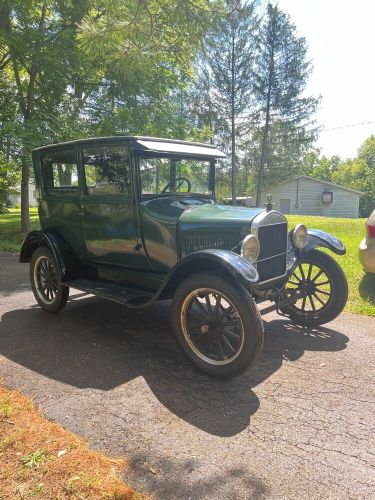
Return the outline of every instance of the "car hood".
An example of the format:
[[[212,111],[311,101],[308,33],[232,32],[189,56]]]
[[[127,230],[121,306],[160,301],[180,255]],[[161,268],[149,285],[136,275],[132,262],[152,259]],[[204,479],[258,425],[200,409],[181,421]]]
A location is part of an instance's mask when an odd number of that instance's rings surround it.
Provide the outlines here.
[[[166,196],[142,200],[140,206],[143,238],[148,257],[156,269],[167,270],[171,268],[181,256],[204,249],[213,248],[232,250],[249,233],[252,219],[263,210],[258,208],[254,209],[243,207],[235,207],[223,205],[214,205],[213,200],[207,197],[191,196]]]
[[[184,212],[180,218],[180,229],[182,232],[187,231],[209,231],[207,232],[217,231],[221,232],[226,231],[239,231],[243,238],[248,233],[253,219],[257,215],[264,210],[263,209],[223,205],[206,204],[191,209]]]
[[[238,246],[245,236],[250,233],[251,224],[254,217],[263,210],[257,208],[251,209],[251,208],[222,205],[203,205],[185,212],[180,218],[179,245],[181,256],[209,248],[215,248],[229,250],[238,251]]]

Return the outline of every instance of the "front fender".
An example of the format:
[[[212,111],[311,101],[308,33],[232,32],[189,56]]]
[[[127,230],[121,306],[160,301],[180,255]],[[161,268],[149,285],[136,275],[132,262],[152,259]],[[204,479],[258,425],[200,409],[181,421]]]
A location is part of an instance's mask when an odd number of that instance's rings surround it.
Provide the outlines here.
[[[308,229],[308,238],[306,247],[303,248],[303,253],[318,247],[324,247],[339,255],[344,255],[346,252],[346,248],[342,241],[338,239],[332,235],[323,231],[315,229]]]
[[[170,272],[157,295],[160,298],[171,296],[182,280],[195,272],[213,272],[218,275],[225,277],[231,276],[235,281],[241,283],[245,288],[249,288],[259,283],[259,276],[255,267],[239,255],[231,251],[216,249],[207,249],[190,254],[179,261]]]

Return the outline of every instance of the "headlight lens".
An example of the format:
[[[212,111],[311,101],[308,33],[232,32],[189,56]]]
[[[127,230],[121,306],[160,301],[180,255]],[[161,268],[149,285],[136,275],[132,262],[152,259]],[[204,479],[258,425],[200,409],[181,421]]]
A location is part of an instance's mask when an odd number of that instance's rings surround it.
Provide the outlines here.
[[[241,256],[246,260],[247,260],[252,263],[255,262],[258,257],[260,251],[260,247],[258,239],[255,235],[249,235],[244,238],[244,239],[241,246]]]
[[[308,235],[306,226],[302,224],[298,224],[295,228],[293,232],[293,244],[296,248],[301,249],[305,247],[307,243],[307,241]]]

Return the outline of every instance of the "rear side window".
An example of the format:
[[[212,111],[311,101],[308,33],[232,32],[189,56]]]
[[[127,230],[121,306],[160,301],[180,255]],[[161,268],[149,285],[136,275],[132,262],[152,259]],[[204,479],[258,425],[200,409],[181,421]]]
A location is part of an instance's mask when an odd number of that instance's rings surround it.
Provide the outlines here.
[[[78,171],[75,148],[68,148],[70,149],[52,152],[46,152],[42,157],[42,169],[44,184],[48,193],[55,194],[60,194],[67,193],[78,194]]]
[[[87,194],[91,196],[106,195],[125,196],[129,197],[131,192],[130,187],[129,160],[129,151],[127,146],[109,146],[107,147],[92,147],[83,149],[83,158],[84,170]]]

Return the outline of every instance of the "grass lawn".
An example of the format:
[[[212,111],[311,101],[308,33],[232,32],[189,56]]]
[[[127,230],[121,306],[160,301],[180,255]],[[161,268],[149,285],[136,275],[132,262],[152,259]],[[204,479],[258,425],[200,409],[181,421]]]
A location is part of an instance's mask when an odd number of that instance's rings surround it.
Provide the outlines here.
[[[349,285],[349,299],[346,308],[347,311],[371,316],[375,316],[375,275],[371,275],[365,274],[358,260],[358,246],[360,242],[364,237],[365,231],[364,227],[366,219],[352,219],[330,218],[315,216],[304,216],[288,215],[289,226],[293,227],[298,223],[303,223],[309,228],[319,229],[332,234],[343,241],[346,246],[347,252],[344,256],[338,256],[329,251],[326,251],[337,260],[344,271],[347,277]]]
[[[315,228],[331,233],[342,240],[345,244],[347,249],[347,254],[341,257],[329,252],[333,257],[337,259],[346,274],[349,284],[349,299],[346,308],[347,311],[371,316],[375,316],[375,276],[369,275],[365,275],[358,261],[358,246],[361,240],[364,236],[364,229],[365,219],[347,219],[331,218],[308,216],[292,216],[291,214],[288,218],[291,228],[298,223],[303,223],[309,228]],[[19,230],[20,222],[20,209],[11,209],[9,214],[4,215],[0,215],[0,250],[5,251],[18,252],[24,236]],[[30,210],[33,229],[38,227],[38,220],[37,209],[33,208]]]
[[[20,248],[25,236],[20,230],[20,209],[15,208],[9,209],[9,213],[5,214],[0,214],[0,251],[15,252],[19,252]],[[39,228],[39,222],[37,208],[30,208],[30,217],[33,230]]]

